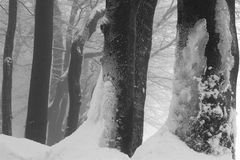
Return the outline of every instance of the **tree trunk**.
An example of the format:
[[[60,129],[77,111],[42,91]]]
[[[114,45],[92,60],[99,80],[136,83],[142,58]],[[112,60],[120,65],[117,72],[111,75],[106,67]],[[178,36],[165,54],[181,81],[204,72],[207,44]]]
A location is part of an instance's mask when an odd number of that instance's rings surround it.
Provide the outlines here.
[[[64,133],[62,130],[63,117],[60,117],[61,103],[61,101],[59,95],[60,95],[62,91],[64,94],[64,90],[59,89],[59,84],[62,84],[64,81],[61,80],[63,72],[64,58],[63,56],[64,54],[63,37],[62,32],[62,25],[60,21],[61,19],[61,12],[57,0],[54,1],[54,5],[53,16],[54,14],[53,26],[54,30],[53,35],[53,51],[52,60],[51,75],[50,90],[49,101],[51,105],[49,106],[48,111],[48,130],[47,143],[48,145],[52,145],[60,141],[64,137]],[[55,103],[58,102],[60,103]]]
[[[79,7],[81,7],[84,3],[87,0],[82,1],[81,4],[78,4],[78,0],[73,0],[72,8],[71,9],[69,23],[67,28],[66,45],[66,50],[64,58],[64,71],[66,71],[68,69],[70,61],[70,56],[72,40],[74,27],[75,18],[79,9]]]
[[[69,110],[68,114],[66,131],[65,136],[68,136],[76,130],[78,126],[79,113],[81,102],[81,94],[80,83],[80,79],[82,64],[82,59],[83,55],[82,54],[83,48],[78,46],[79,45],[77,44],[82,42],[74,41],[72,45],[71,52],[71,57],[70,64],[68,72],[68,78],[69,98]]]
[[[133,136],[132,145],[132,150],[131,155],[135,152],[136,148],[141,145],[143,136],[144,113],[144,109],[146,94],[146,86],[147,78],[148,64],[151,50],[152,40],[152,28],[155,8],[157,4],[157,0],[143,0],[140,5],[138,11],[136,24],[137,22],[136,29],[138,34],[137,35],[136,40],[135,63],[135,81],[134,96],[133,119],[133,124],[134,122],[132,136]]]
[[[8,135],[12,135],[12,117],[11,102],[12,96],[11,98],[12,90],[12,70],[13,64],[12,55],[14,44],[14,37],[16,28],[17,8],[17,1],[15,0],[9,0],[9,9],[8,26],[6,35],[4,51],[3,60],[3,73],[2,92],[2,133]]]
[[[193,1],[189,0],[178,0],[178,20],[177,25],[179,39],[178,42],[175,66],[175,75],[173,96],[170,113],[168,120],[169,125],[171,130],[183,140],[188,146],[196,151],[214,155],[223,154],[227,151],[231,151],[234,158],[234,144],[235,139],[234,134],[235,130],[236,86],[238,67],[238,49],[235,24],[235,1],[227,0],[205,0],[207,1],[197,0]]]
[[[107,0],[106,3],[105,19],[101,27],[104,34],[104,54],[102,59],[103,83],[104,88],[103,91],[104,98],[103,99],[103,117],[105,120],[105,130],[102,136],[102,140],[101,145],[116,148],[130,156],[132,155],[132,149],[131,147],[133,139],[132,131],[133,129],[133,116],[134,82],[135,65],[134,64],[135,58],[136,24],[137,10],[141,0],[127,0],[123,1],[113,0]]]
[[[45,143],[46,139],[47,117],[48,104],[49,86],[50,75],[52,51],[53,29],[53,1],[45,0],[36,0],[35,17],[35,25],[34,44],[34,48],[32,68],[29,97],[28,105],[28,109],[25,134],[26,138],[42,143]]]
[[[83,27],[82,31],[76,40],[72,43],[70,64],[68,72],[68,78],[69,98],[70,100],[68,117],[67,122],[66,134],[65,135],[67,136],[73,133],[78,127],[79,118],[79,114],[81,103],[81,97],[80,78],[82,66],[83,54],[83,49],[86,42],[92,35],[96,30],[97,23],[100,18],[103,17],[104,13],[104,9],[103,4],[100,4],[94,9],[88,18],[89,18],[85,25]]]

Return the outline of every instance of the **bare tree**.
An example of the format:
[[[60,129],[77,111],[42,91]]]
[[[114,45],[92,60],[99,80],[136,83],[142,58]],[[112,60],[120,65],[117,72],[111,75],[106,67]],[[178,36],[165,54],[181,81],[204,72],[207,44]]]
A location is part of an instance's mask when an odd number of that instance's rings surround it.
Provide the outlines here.
[[[5,42],[4,52],[3,59],[3,73],[2,92],[2,133],[4,134],[11,135],[12,133],[12,109],[11,105],[12,101],[12,72],[13,64],[12,55],[14,44],[14,37],[16,28],[17,8],[17,0],[10,0],[9,3],[9,10],[8,14],[9,14],[8,20],[8,24]]]
[[[125,1],[111,0],[107,0],[106,3],[105,19],[101,27],[102,31],[104,34],[104,54],[101,60],[102,64],[103,92],[104,98],[103,97],[104,111],[103,116],[106,122],[105,126],[106,130],[104,132],[102,145],[114,148],[117,148],[132,157],[132,148],[133,134],[132,134],[134,122],[133,121],[134,89],[135,59],[136,37],[136,29],[137,13],[141,0],[129,0]]]
[[[238,56],[238,48],[235,21],[235,1],[227,0],[205,0],[207,1],[197,0],[193,1],[187,0],[178,0],[178,21],[177,26],[179,38],[178,42],[175,69],[174,92],[168,122],[171,130],[177,135],[191,148],[199,152],[204,152],[208,154],[223,154],[227,151],[231,151],[234,158],[234,147],[235,139],[234,134],[235,130],[234,123],[235,125],[236,91],[236,85],[239,61]]]
[[[45,143],[46,139],[47,119],[48,103],[49,87],[50,75],[52,52],[53,28],[53,1],[45,0],[36,0],[35,17],[35,24],[34,45],[33,60],[31,78],[29,96],[28,106],[28,110],[26,124],[26,129],[25,134],[26,138],[42,143]]]
[[[77,129],[79,120],[79,114],[81,103],[81,96],[80,79],[82,67],[83,56],[83,52],[84,46],[86,42],[92,35],[96,30],[97,23],[100,18],[103,17],[104,13],[104,4],[101,3],[95,7],[91,12],[85,24],[83,25],[82,30],[77,37],[77,39],[73,41],[71,48],[71,55],[69,68],[68,73],[68,79],[69,97],[70,101],[69,106],[69,111],[67,121],[66,136],[70,135],[73,132]]]
[[[140,5],[137,13],[136,28],[136,32],[138,33],[136,37],[135,62],[135,75],[134,80],[135,80],[134,89],[134,93],[133,116],[133,120],[134,126],[133,124],[132,138],[133,136],[131,154],[133,154],[137,147],[141,145],[143,136],[144,111],[145,100],[146,96],[146,87],[148,67],[148,64],[151,51],[152,39],[152,31],[154,14],[156,5],[157,5],[157,0],[143,0]]]

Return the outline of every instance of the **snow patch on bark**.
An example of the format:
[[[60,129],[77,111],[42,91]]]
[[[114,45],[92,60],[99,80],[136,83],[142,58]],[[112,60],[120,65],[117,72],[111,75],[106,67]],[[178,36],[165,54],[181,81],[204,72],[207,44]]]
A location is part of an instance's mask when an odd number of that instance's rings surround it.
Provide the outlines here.
[[[191,95],[195,95],[193,94],[198,91],[194,90],[194,89],[197,84],[195,77],[199,77],[203,74],[206,67],[206,57],[204,56],[205,52],[206,45],[208,41],[209,37],[206,27],[206,19],[202,19],[197,21],[195,25],[191,30],[188,36],[188,40],[186,46],[181,50],[177,50],[176,60],[175,65],[175,71],[173,95],[172,99],[168,118],[167,122],[171,131],[174,133],[179,126],[183,127],[187,127],[187,118],[189,118],[188,111],[195,110],[190,108],[199,100],[194,99]],[[191,116],[194,113],[190,113]]]
[[[219,33],[220,39],[218,46],[218,48],[222,57],[221,58],[222,63],[221,68],[221,69],[226,81],[224,85],[223,86],[223,90],[231,89],[230,80],[229,82],[230,76],[230,72],[234,65],[234,58],[231,53],[232,35],[231,37],[230,26],[230,14],[228,8],[227,2],[224,0],[218,0],[216,6],[215,10],[216,14],[215,16],[216,24],[216,32]]]
[[[111,81],[110,80],[106,81],[103,80],[103,76],[102,69],[101,69],[97,83],[97,84],[94,90],[92,99],[90,103],[90,108],[88,113],[88,117],[87,121],[92,122],[97,124],[101,123],[102,127],[102,131],[97,134],[101,134],[101,138],[99,140],[100,147],[101,146],[107,147],[109,143],[115,143],[117,124],[115,120],[116,113],[117,111],[115,107],[116,105],[117,99],[116,94],[116,90]]]

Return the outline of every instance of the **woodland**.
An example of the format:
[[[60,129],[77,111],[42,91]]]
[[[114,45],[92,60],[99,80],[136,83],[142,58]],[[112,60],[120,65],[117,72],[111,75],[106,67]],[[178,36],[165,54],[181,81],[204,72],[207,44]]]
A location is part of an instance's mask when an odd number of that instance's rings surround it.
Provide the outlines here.
[[[240,0],[234,0],[0,0],[0,80],[1,87],[0,110],[0,160],[126,160],[130,159],[137,160],[236,160],[240,158],[238,128],[239,88],[238,78],[239,62],[238,33],[240,33]]]

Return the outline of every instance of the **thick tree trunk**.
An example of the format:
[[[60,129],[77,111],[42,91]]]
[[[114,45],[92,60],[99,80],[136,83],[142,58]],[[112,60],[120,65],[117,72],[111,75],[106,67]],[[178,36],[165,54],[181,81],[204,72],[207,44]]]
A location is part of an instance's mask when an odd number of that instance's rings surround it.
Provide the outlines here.
[[[135,67],[134,63],[135,59],[136,24],[137,10],[141,0],[127,0],[123,1],[115,0],[107,0],[106,3],[105,19],[101,27],[104,34],[104,54],[102,59],[103,79],[104,86],[103,93],[104,97],[103,101],[103,116],[106,122],[105,125],[105,130],[102,136],[102,140],[101,145],[116,148],[132,157],[132,149],[131,147],[133,139],[132,131],[133,129],[133,121],[134,77]]]
[[[188,146],[199,152],[203,152],[216,155],[223,154],[227,151],[232,151],[234,158],[234,151],[235,118],[236,98],[236,84],[238,68],[238,47],[237,43],[234,13],[235,5],[235,1],[227,0],[208,0],[204,1],[200,0],[178,0],[178,33],[179,37],[176,58],[174,87],[173,96],[169,118],[168,120],[170,129],[184,141],[186,142]]]
[[[74,132],[77,129],[79,120],[79,114],[81,103],[81,96],[80,79],[82,66],[83,54],[83,49],[86,42],[92,35],[96,30],[97,23],[100,18],[103,17],[104,13],[104,4],[100,4],[94,9],[88,18],[89,18],[85,25],[83,27],[82,31],[76,40],[72,43],[70,64],[68,72],[68,79],[69,97],[70,101],[69,106],[69,111],[68,115],[66,133],[65,135],[67,136]]]
[[[34,44],[34,48],[32,70],[29,97],[28,105],[28,109],[25,134],[26,138],[42,143],[45,143],[46,138],[47,120],[48,101],[49,89],[50,72],[51,66],[53,31],[53,1],[45,0],[36,0],[35,19],[35,25]]]
[[[3,60],[3,73],[2,92],[2,133],[7,135],[11,135],[12,133],[12,116],[11,103],[12,95],[11,97],[12,91],[12,72],[13,64],[12,55],[14,44],[14,37],[16,28],[17,8],[17,0],[9,0],[9,10],[8,25],[5,42]]]
[[[59,96],[61,94],[63,94],[59,92],[64,92],[63,87],[59,88],[59,84],[62,84],[64,81],[61,80],[63,72],[64,59],[63,54],[64,56],[64,48],[63,43],[62,26],[60,21],[61,19],[61,12],[57,0],[55,0],[54,3],[54,7],[53,16],[54,14],[53,28],[54,32],[53,33],[53,47],[52,60],[51,75],[49,99],[50,104],[51,104],[48,109],[48,130],[47,143],[48,145],[52,145],[60,141],[64,137],[64,133],[62,127],[63,123],[64,115],[60,117],[61,104],[61,100]],[[58,103],[55,102],[60,102]]]
[[[147,78],[148,64],[151,50],[152,40],[152,30],[154,14],[155,9],[157,2],[157,0],[143,0],[140,5],[138,10],[136,23],[137,23],[136,27],[137,35],[136,40],[135,63],[135,75],[134,96],[133,119],[133,124],[134,122],[132,136],[133,136],[132,145],[132,154],[134,153],[137,147],[141,145],[143,136],[144,111],[145,100],[146,96],[146,86]]]

